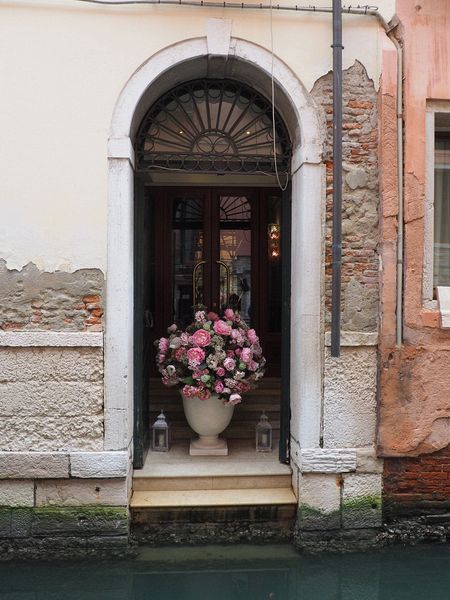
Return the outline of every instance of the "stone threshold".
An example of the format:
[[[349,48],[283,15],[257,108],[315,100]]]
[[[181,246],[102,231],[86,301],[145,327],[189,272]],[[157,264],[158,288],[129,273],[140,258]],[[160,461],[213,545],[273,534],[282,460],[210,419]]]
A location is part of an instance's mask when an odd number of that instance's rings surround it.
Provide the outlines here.
[[[133,479],[149,478],[204,477],[270,476],[291,475],[291,470],[289,466],[279,462],[277,444],[274,444],[274,450],[269,453],[258,453],[249,441],[228,440],[229,456],[189,456],[189,441],[182,442],[178,442],[172,446],[169,452],[165,453],[149,451],[142,469],[134,470]]]
[[[265,489],[189,490],[159,491],[134,491],[131,501],[130,508],[153,508],[174,507],[178,508],[197,507],[225,507],[248,506],[289,505],[297,505],[297,499],[290,488],[271,488]]]

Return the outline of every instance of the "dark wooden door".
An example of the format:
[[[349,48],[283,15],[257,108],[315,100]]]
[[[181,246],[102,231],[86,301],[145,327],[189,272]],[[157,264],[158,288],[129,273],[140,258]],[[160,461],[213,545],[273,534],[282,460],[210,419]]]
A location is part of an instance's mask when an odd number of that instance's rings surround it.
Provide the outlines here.
[[[203,304],[210,310],[218,312],[229,306],[240,311],[246,322],[258,332],[268,363],[268,376],[279,376],[281,361],[282,267],[280,231],[281,217],[281,193],[277,190],[248,188],[159,188],[147,187],[146,192],[147,211],[152,215],[153,242],[147,259],[146,280],[146,308],[147,336],[152,341],[166,334],[167,327],[174,322],[181,327],[188,325],[193,317],[193,306]],[[157,376],[156,369],[152,364],[152,375]]]
[[[288,191],[282,196],[278,189],[259,188],[199,188],[187,187],[161,188],[146,186],[138,178],[135,213],[135,363],[134,367],[135,405],[135,468],[143,465],[150,427],[148,409],[149,392],[148,383],[150,378],[157,378],[154,341],[167,334],[167,327],[174,322],[182,328],[192,321],[194,304],[202,303],[210,310],[219,312],[229,305],[238,310],[247,323],[257,331],[268,363],[266,376],[281,377],[280,436],[280,461],[288,461],[290,406],[289,390],[290,336],[290,195]]]

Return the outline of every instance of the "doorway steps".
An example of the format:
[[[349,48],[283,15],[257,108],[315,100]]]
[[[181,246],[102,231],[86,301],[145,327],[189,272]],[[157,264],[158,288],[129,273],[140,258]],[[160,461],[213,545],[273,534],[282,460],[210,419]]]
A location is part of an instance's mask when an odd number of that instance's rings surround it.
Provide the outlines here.
[[[150,452],[143,469],[135,472],[133,479],[133,493],[130,504],[132,527],[135,537],[153,542],[166,534],[175,535],[182,540],[187,531],[195,539],[196,532],[206,525],[218,533],[232,529],[249,532],[255,529],[270,532],[271,539],[285,539],[289,534],[296,516],[297,502],[291,486],[291,472],[289,466],[278,463],[277,456],[256,454],[247,444],[231,440],[229,457],[189,457],[187,443],[175,446],[170,453],[156,455]]]

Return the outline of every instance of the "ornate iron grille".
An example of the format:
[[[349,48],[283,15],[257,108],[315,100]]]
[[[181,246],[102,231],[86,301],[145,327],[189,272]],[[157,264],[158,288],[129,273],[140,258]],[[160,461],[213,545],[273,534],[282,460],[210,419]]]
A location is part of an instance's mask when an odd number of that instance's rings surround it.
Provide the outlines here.
[[[152,106],[144,118],[137,134],[136,147],[137,167],[139,171],[163,169],[210,173],[256,173],[273,174],[275,170],[273,139],[272,106],[267,100],[246,85],[228,80],[212,80],[202,79],[180,85],[164,95]],[[285,125],[275,110],[276,158],[278,171],[285,174],[289,172],[291,151],[289,138]]]

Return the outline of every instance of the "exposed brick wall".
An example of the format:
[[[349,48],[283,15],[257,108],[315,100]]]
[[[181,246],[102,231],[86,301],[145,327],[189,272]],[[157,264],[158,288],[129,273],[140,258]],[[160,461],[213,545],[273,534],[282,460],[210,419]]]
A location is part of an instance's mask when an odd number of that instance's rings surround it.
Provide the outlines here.
[[[438,452],[424,455],[414,458],[386,458],[384,464],[383,492],[387,515],[417,515],[424,513],[446,511],[450,510],[450,445]]]
[[[101,331],[103,314],[102,301],[104,278],[102,272],[96,269],[82,269],[71,273],[58,271],[50,273],[41,271],[31,262],[20,271],[7,269],[5,261],[0,260],[0,330],[48,330]]]
[[[342,229],[343,235],[342,284],[342,325],[344,329],[356,331],[376,331],[378,324],[379,295],[378,290],[378,255],[377,248],[379,239],[378,220],[378,128],[377,95],[373,82],[368,77],[366,70],[358,61],[343,73],[343,214]],[[322,112],[322,119],[326,132],[324,155],[326,166],[326,250],[325,258],[326,294],[326,321],[330,321],[331,295],[331,235],[333,186],[332,171],[333,167],[332,138],[332,72],[316,81],[311,93]]]

